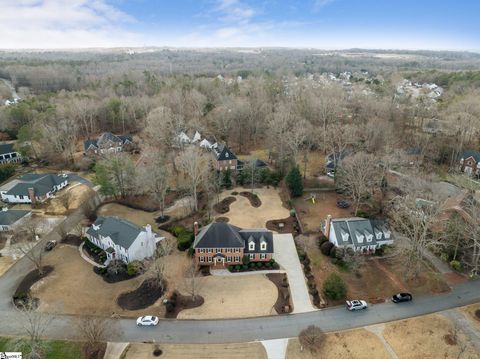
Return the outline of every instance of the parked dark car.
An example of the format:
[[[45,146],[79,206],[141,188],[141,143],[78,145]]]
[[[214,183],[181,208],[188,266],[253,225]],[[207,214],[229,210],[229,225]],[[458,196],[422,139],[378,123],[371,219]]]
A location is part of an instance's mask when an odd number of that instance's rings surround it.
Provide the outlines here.
[[[347,201],[343,200],[338,200],[336,205],[337,205],[338,208],[342,208],[344,209],[349,207],[350,205]]]
[[[410,301],[414,298],[413,297],[410,293],[399,293],[392,296],[392,302],[397,303]]]
[[[45,247],[45,251],[50,251],[56,246],[57,242],[56,240],[50,240],[46,243]]]

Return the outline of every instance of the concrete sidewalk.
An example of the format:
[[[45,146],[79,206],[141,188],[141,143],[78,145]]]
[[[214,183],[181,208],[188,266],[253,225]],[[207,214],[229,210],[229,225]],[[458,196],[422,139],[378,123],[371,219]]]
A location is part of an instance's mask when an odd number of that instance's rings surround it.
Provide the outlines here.
[[[311,302],[302,268],[297,253],[294,241],[292,234],[273,234],[274,246],[274,258],[285,270],[287,274],[293,303],[293,313],[300,313],[316,311],[319,310],[313,306]]]
[[[107,345],[106,351],[104,357],[104,359],[119,359],[121,355],[129,343],[115,342],[108,342]]]

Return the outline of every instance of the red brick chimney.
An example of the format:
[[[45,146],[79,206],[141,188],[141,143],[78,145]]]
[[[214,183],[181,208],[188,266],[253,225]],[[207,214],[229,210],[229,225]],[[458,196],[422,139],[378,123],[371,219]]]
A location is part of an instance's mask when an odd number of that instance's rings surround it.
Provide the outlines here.
[[[330,229],[332,216],[331,215],[327,215],[327,218],[325,222],[325,233],[324,233],[327,239],[329,239]]]
[[[198,236],[199,229],[198,222],[195,221],[194,224],[194,236],[196,239],[197,234]]]
[[[30,200],[31,200],[31,203],[32,209],[35,205],[36,201],[34,188],[28,188],[28,192]]]

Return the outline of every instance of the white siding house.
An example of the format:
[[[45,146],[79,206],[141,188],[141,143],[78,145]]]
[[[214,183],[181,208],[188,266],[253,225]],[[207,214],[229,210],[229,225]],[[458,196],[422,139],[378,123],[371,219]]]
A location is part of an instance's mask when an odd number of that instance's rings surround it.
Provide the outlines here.
[[[18,179],[12,180],[0,188],[0,194],[2,201],[9,203],[29,203],[42,202],[52,197],[54,193],[62,189],[68,185],[68,176],[64,174],[60,175],[54,174],[27,174]]]

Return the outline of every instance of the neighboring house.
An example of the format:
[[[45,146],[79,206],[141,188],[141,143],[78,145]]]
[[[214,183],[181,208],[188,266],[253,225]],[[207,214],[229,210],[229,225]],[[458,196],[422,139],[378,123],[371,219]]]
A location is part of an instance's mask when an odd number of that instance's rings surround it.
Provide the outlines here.
[[[0,193],[2,201],[10,203],[32,203],[33,206],[36,202],[42,202],[52,197],[54,193],[60,190],[68,185],[68,176],[65,174],[33,174],[27,174],[18,179],[15,179],[0,187]]]
[[[466,150],[461,154],[459,162],[460,162],[460,170],[465,173],[472,176],[475,175],[480,175],[480,152],[473,150]]]
[[[141,227],[126,220],[115,217],[98,217],[97,219],[87,231],[86,236],[90,241],[105,251],[107,255],[107,262],[117,258],[127,263],[136,260],[142,260],[153,255],[155,251],[157,243],[164,239],[153,232],[149,224],[145,227]]]
[[[351,248],[355,251],[360,251],[365,253],[374,251],[381,246],[387,244],[393,244],[393,239],[392,234],[385,222],[380,220],[372,220],[358,217],[334,219],[328,216],[325,223],[324,232],[329,241],[337,247],[346,248]]]
[[[12,162],[17,163],[22,161],[22,157],[20,153],[16,151],[13,147],[13,144],[9,143],[0,143],[0,164],[2,164]]]
[[[253,159],[255,160],[245,161],[237,160],[237,170],[241,171],[246,166],[252,166],[256,169],[266,168],[269,165],[263,161],[259,159]]]
[[[215,143],[212,147],[212,151],[214,155],[216,160],[215,164],[215,168],[219,171],[224,171],[228,169],[235,171],[237,170],[238,159],[235,155],[226,145],[222,144]]]
[[[242,229],[227,223],[218,222],[209,224],[198,231],[198,224],[195,224],[195,238],[193,246],[195,253],[195,257],[199,265],[210,265],[216,267],[222,267],[241,264],[244,255],[248,255],[249,259],[254,262],[263,261],[269,261],[272,257],[274,252],[272,232],[265,229]]]
[[[26,210],[15,210],[9,209],[4,206],[0,212],[0,231],[10,231],[18,227],[22,223],[23,223],[25,219],[31,215],[31,212]]]
[[[84,153],[89,156],[100,154],[115,153],[124,151],[133,146],[133,141],[131,135],[115,135],[109,132],[105,132],[99,136],[97,140],[86,140],[84,143]]]

